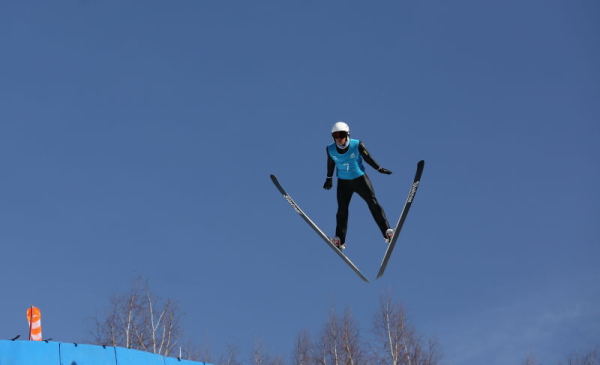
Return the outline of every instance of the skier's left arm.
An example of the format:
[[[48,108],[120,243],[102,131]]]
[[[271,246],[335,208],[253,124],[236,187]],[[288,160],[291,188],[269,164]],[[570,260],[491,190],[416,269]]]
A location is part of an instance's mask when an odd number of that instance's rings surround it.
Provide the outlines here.
[[[366,162],[372,167],[379,172],[384,174],[388,174],[388,175],[392,173],[393,172],[382,167],[375,161],[366,148],[362,141],[359,144],[359,151],[360,153],[363,157]]]

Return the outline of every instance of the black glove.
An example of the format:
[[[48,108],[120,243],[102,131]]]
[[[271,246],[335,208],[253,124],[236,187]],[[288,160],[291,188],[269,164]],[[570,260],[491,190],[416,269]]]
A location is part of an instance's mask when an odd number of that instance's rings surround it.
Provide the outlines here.
[[[330,190],[332,187],[332,177],[327,177],[325,182],[323,186],[324,189],[326,190]]]
[[[388,175],[392,174],[392,171],[386,169],[382,167],[380,167],[377,171],[383,174],[387,174]]]

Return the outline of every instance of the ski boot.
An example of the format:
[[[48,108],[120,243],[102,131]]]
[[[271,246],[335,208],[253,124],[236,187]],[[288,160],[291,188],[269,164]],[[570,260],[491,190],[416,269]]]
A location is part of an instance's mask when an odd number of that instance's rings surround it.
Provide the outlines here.
[[[384,237],[385,242],[389,245],[390,244],[395,232],[394,229],[390,229],[392,228],[388,229],[387,229],[385,233],[385,239]]]
[[[341,251],[342,251],[346,248],[345,244],[342,244],[340,238],[336,236],[330,239],[332,244]]]

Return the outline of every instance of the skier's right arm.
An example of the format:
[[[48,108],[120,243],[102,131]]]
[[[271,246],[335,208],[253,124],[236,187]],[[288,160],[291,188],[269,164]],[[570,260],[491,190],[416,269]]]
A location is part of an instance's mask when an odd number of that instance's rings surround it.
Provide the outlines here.
[[[326,147],[327,159],[327,177],[323,187],[325,190],[329,190],[332,188],[333,184],[332,184],[334,168],[335,168],[335,163],[331,157]]]

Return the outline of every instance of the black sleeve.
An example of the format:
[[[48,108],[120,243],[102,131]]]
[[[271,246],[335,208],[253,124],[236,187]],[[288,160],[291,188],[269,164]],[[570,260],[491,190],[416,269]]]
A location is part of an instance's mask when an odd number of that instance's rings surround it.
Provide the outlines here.
[[[373,159],[368,151],[362,141],[360,142],[359,143],[359,151],[362,156],[367,163],[376,170],[380,170],[380,165]]]
[[[327,175],[326,175],[328,178],[333,176],[335,166],[335,162],[334,161],[331,157],[328,151],[328,149],[326,146],[327,160]]]

